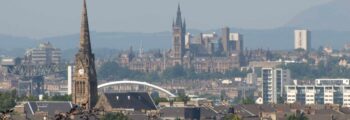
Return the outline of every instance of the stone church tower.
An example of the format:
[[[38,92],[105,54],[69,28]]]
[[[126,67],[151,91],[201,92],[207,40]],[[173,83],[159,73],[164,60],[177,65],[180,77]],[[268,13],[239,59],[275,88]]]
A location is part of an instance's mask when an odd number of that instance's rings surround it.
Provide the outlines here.
[[[183,60],[183,56],[185,52],[185,39],[186,29],[186,25],[185,20],[183,23],[182,20],[181,15],[180,4],[178,7],[176,20],[177,21],[173,22],[172,28],[173,26],[173,45],[172,50],[173,64],[179,64],[181,65]]]
[[[80,41],[80,48],[78,52],[75,57],[75,65],[73,78],[72,97],[72,101],[73,103],[82,107],[85,107],[85,109],[90,109],[94,107],[97,101],[97,80],[95,66],[95,62],[94,64],[95,58],[93,52],[92,54],[89,30],[87,11],[86,4],[86,0],[84,0],[82,14],[81,22]]]

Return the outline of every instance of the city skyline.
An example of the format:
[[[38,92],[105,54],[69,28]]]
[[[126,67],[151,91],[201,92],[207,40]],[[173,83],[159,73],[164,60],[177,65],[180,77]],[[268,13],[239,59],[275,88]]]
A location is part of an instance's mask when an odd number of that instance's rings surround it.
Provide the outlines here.
[[[179,2],[185,12],[186,11],[185,15],[189,24],[189,29],[198,29],[205,30],[219,28],[225,26],[252,29],[268,29],[283,26],[295,16],[306,9],[332,1],[333,0],[314,0],[306,1],[298,0],[293,2],[272,0],[262,2],[256,0],[255,5],[248,1],[201,1],[202,7],[195,7],[198,1],[177,1],[167,2],[157,0],[144,2],[138,1],[142,4],[132,4],[135,2],[122,2],[119,4],[112,1],[99,2],[91,1],[90,9],[94,10],[90,15],[97,16],[91,19],[92,31],[105,32],[143,32],[150,33],[155,32],[170,31],[169,22],[174,18],[168,14],[173,12],[173,10]],[[18,4],[18,1],[5,1],[0,6],[0,12],[4,16],[0,21],[0,26],[4,26],[0,30],[0,34],[6,34],[16,36],[23,36],[33,38],[40,38],[52,36],[56,36],[70,34],[75,34],[78,27],[75,23],[79,22],[79,18],[74,16],[79,11],[74,6],[78,5],[80,1],[72,1],[67,5],[68,1],[48,1],[36,0],[31,2],[24,1]],[[8,14],[7,10],[11,10],[11,14]],[[63,10],[61,6],[65,6],[65,9]],[[126,10],[129,14],[124,14]],[[107,15],[108,11],[112,13]]]
[[[250,6],[251,2],[236,2],[241,4],[245,3],[250,4],[242,7],[243,14],[250,15],[249,7],[253,7],[257,11],[264,6],[258,13],[267,18],[261,19],[257,16],[247,16],[246,23],[254,22],[255,28],[250,30],[233,27],[228,23],[236,22],[218,16],[222,15],[244,19],[246,17],[235,16],[234,5],[230,6],[227,1],[215,1],[208,10],[214,9],[212,14],[201,10],[206,4],[191,5],[193,1],[188,1],[184,6],[178,1],[172,12],[161,11],[156,6],[152,9],[158,10],[157,14],[150,15],[144,14],[148,9],[144,11],[129,11],[157,5],[168,7],[157,0],[152,1],[140,2],[116,12],[108,6],[104,6],[103,10],[110,10],[99,15],[98,9],[101,2],[88,2],[89,0],[80,0],[80,5],[75,6],[80,13],[68,19],[52,12],[50,17],[63,17],[50,22],[49,26],[42,24],[29,24],[37,27],[27,33],[34,33],[48,27],[42,34],[49,35],[50,32],[57,34],[76,30],[77,35],[56,36],[56,38],[45,38],[40,40],[15,40],[20,37],[10,37],[0,34],[0,93],[0,120],[45,119],[67,120],[82,119],[117,119],[144,120],[148,119],[187,120],[224,120],[228,119],[243,120],[249,119],[274,120],[330,120],[344,120],[350,118],[350,44],[348,40],[350,29],[350,16],[346,11],[349,0],[335,0],[327,4],[316,7],[300,14],[283,27],[275,28],[279,19],[273,17],[278,9],[263,5],[271,3],[282,8],[281,3],[290,5],[282,9],[296,6],[298,0],[291,3],[274,0],[253,3],[265,3]],[[140,29],[130,29],[135,31],[144,29],[149,33],[103,32],[95,32],[101,28],[109,29],[115,27],[125,31],[136,26]],[[188,29],[188,26],[202,24],[194,21],[214,20],[202,26],[209,27],[217,25],[218,28],[207,31]],[[5,46],[14,47],[20,44],[35,44],[35,47],[22,51],[20,55],[6,55],[18,52],[15,50],[6,50]],[[23,11],[39,15],[18,16],[22,18],[29,18],[27,22],[45,17],[42,6],[34,9],[42,10],[42,14],[31,11]],[[325,43],[325,38],[341,45],[342,49],[335,49]],[[169,31],[160,33],[150,33],[161,28],[163,22],[168,24],[166,28],[173,28]],[[28,27],[26,19],[10,19],[14,22],[18,22],[20,27]],[[284,50],[279,50],[259,48],[262,44],[270,46],[278,46]],[[69,7],[61,9],[60,13],[69,16]],[[166,12],[166,16],[171,16],[172,20],[162,20],[162,12]],[[265,28],[259,24],[267,21],[274,24],[263,24],[273,29]],[[132,42],[140,40],[139,48],[133,47]],[[138,18],[127,17],[128,21],[123,21],[124,14]],[[151,47],[157,49],[147,50],[143,41]],[[64,50],[70,47],[78,45],[78,49]],[[114,14],[120,14],[120,19],[114,20]],[[75,17],[80,15],[79,22],[74,22]],[[197,10],[204,14],[192,14]],[[250,45],[259,45],[253,50]],[[204,0],[199,3],[212,3]],[[51,4],[59,6],[58,1]],[[265,12],[270,9],[276,12]],[[214,11],[218,7],[219,13]],[[11,15],[18,15],[12,11]],[[56,26],[63,27],[58,30]],[[289,49],[294,45],[294,50]],[[42,40],[48,40],[37,44]],[[73,23],[77,25],[68,26]],[[155,2],[160,4],[151,4]]]

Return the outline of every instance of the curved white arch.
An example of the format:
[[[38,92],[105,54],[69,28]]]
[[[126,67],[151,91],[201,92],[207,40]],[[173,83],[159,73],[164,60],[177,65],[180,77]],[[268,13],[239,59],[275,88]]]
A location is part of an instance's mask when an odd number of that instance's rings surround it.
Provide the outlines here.
[[[112,81],[114,82],[110,82],[98,85],[98,88],[100,88],[113,85],[122,84],[132,84],[143,85],[151,87],[159,90],[166,93],[171,97],[175,97],[177,96],[171,93],[171,92],[160,87],[146,82],[134,81]]]

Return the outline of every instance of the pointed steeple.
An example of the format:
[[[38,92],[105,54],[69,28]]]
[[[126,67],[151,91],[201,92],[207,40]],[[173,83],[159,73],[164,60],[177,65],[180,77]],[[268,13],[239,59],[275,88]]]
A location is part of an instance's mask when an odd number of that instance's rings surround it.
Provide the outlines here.
[[[88,18],[87,11],[86,0],[83,0],[83,6],[81,19],[81,23],[80,40],[80,49],[79,51],[83,52],[87,52],[91,53],[90,35],[89,30]]]
[[[83,0],[83,6],[81,18],[80,44],[80,47],[78,52],[75,56],[75,63],[73,79],[72,96],[72,103],[76,105],[81,106],[85,110],[91,109],[96,105],[97,101],[98,94],[97,87],[97,81],[95,65],[95,58],[93,52],[92,54],[91,45],[89,31],[88,17],[87,13],[87,9],[86,0]]]
[[[178,7],[176,20],[175,24],[176,26],[180,26],[181,27],[182,26],[182,22],[181,13],[180,4],[178,4]]]

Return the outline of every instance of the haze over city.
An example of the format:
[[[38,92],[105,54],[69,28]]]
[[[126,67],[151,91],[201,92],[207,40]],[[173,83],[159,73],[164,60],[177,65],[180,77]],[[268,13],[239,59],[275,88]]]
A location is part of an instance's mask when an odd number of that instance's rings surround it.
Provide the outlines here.
[[[289,0],[285,1],[277,0],[260,0],[256,1],[244,0],[222,0],[218,1],[208,0],[173,0],[169,1],[159,0],[140,1],[134,0],[123,1],[107,0],[90,2],[89,7],[91,17],[90,21],[92,31],[101,32],[144,32],[148,33],[157,32],[170,31],[169,24],[175,18],[168,13],[174,13],[173,9],[180,3],[184,12],[184,16],[189,24],[190,29],[206,30],[219,28],[225,26],[248,29],[248,28],[257,29],[267,29],[271,28],[282,27],[298,14],[314,6],[325,4],[333,0]],[[1,16],[0,23],[0,33],[9,35],[36,38],[52,37],[60,35],[75,34],[79,27],[80,17],[75,15],[81,11],[75,6],[79,6],[80,0],[61,0],[57,1],[37,0],[6,0],[1,2],[0,7],[0,12]]]
[[[222,0],[218,1],[206,0],[178,0],[174,1],[154,0],[147,1],[81,0],[62,0],[58,1],[36,0],[27,1],[13,0],[0,2],[0,90],[0,120],[172,120],[350,120],[350,35],[350,0],[291,0],[287,1],[275,0],[252,1],[246,0]]]

